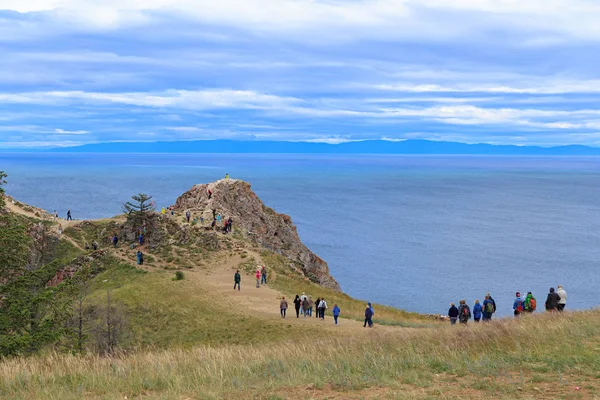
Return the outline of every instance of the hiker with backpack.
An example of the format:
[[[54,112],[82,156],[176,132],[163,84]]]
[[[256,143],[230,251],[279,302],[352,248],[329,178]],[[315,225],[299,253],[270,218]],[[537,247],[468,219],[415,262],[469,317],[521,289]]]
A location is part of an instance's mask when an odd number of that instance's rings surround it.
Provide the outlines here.
[[[492,319],[492,314],[496,312],[496,304],[494,300],[491,295],[487,292],[483,305],[483,319],[484,321],[488,321]]]
[[[234,285],[233,289],[235,290],[237,285],[238,291],[240,291],[240,288],[241,276],[239,272],[239,270],[237,270],[234,276]]]
[[[471,312],[470,308],[467,303],[466,305],[466,300],[460,300],[459,305],[458,311],[459,315],[458,317],[461,324],[467,324],[472,315]]]
[[[473,317],[475,322],[478,323],[480,322],[482,315],[483,308],[479,301],[480,300],[475,300],[475,303],[473,307]]]
[[[532,313],[536,310],[537,304],[536,300],[532,294],[532,292],[528,292],[528,293],[525,299],[525,312]]]
[[[451,303],[451,306],[448,312],[448,315],[450,319],[451,325],[455,325],[459,315],[459,311],[457,307],[456,308],[455,303]]]
[[[319,311],[319,317],[323,320],[324,320],[325,314],[327,308],[327,304],[324,298],[321,298],[321,302],[320,302],[318,307]]]
[[[516,297],[513,304],[514,316],[518,317],[523,313],[524,309],[524,301],[521,296],[520,292],[516,292]]]
[[[286,300],[285,301],[285,296],[283,296],[281,301],[280,304],[280,313],[282,318],[285,318],[286,316],[286,311],[288,307],[288,304]]]
[[[558,308],[559,303],[561,299],[557,292],[556,293],[554,288],[550,288],[550,289],[545,305],[546,310],[552,312],[556,312]]]

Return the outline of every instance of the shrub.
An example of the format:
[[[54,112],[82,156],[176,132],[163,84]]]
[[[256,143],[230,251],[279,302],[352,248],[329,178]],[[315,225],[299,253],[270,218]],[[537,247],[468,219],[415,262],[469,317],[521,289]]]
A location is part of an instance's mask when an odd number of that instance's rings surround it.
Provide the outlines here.
[[[183,271],[176,271],[174,280],[183,280],[185,279],[185,275]]]

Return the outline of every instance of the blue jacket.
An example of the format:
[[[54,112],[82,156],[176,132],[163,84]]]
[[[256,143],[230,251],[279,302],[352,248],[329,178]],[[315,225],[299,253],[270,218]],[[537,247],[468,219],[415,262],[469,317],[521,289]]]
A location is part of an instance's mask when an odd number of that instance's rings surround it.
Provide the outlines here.
[[[374,316],[374,310],[371,303],[369,301],[368,306],[371,310],[372,316]]]
[[[339,316],[340,312],[340,308],[336,305],[333,310],[333,315],[335,316]]]
[[[520,302],[523,309],[522,312],[524,309],[525,303],[523,298],[521,297],[517,297],[514,302],[513,305],[513,310],[516,310]]]
[[[474,318],[481,318],[482,314],[482,305],[479,303],[478,303],[474,305],[473,310],[473,314]]]

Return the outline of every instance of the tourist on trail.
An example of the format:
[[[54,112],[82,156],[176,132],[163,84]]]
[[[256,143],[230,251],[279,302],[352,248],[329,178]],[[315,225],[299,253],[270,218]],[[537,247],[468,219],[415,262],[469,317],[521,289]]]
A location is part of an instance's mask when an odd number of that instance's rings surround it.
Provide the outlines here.
[[[267,284],[267,270],[264,265],[261,268],[261,283]]]
[[[297,317],[298,319],[299,317],[301,305],[301,301],[299,295],[296,295],[296,296],[293,302],[294,304]]]
[[[138,249],[136,256],[137,254],[137,263],[138,265],[142,265],[143,263],[143,253],[139,250]]]
[[[261,277],[260,270],[257,270],[256,273],[256,287],[259,288],[260,288],[260,283]]]
[[[54,218],[55,220],[59,218],[59,216],[56,210],[54,210]]]
[[[372,319],[373,315],[373,310],[370,304],[369,302],[365,310],[365,319],[363,327],[365,327],[368,325],[371,329],[373,325]]]
[[[306,296],[303,301],[302,299],[302,308],[304,312],[303,314],[305,318],[309,313],[310,302],[308,298]]]
[[[319,318],[319,307],[321,299],[319,296],[316,301],[314,306],[315,308],[315,317],[318,318]]]
[[[335,325],[338,325],[338,318],[340,314],[341,311],[337,304],[335,304],[333,310],[333,314]]]
[[[520,292],[516,292],[516,297],[513,304],[514,316],[518,317],[523,313],[525,304],[524,301],[521,296]]]
[[[321,302],[319,304],[319,315],[322,320],[324,320],[326,309],[327,311],[327,304],[324,298],[321,298]]]
[[[459,305],[458,311],[459,315],[458,317],[461,324],[467,324],[472,315],[471,312],[470,308],[467,303],[466,305],[466,300],[460,300]]]
[[[208,193],[208,199],[211,199],[212,197],[212,192],[209,188]]]
[[[286,316],[286,311],[288,307],[288,304],[286,300],[285,301],[285,296],[283,296],[281,301],[280,304],[280,311],[282,318],[285,318]]]
[[[139,243],[141,247],[144,243],[144,238],[143,234],[140,234],[139,237]]]
[[[216,218],[213,218],[212,225],[211,223],[211,227],[213,230],[216,226],[217,221]]]
[[[112,239],[113,247],[116,248],[117,246],[117,244],[119,240],[117,234],[114,234],[114,235]]]
[[[58,234],[61,235],[62,235],[63,231],[62,224],[59,224],[58,229]]]
[[[556,293],[554,288],[550,288],[550,290],[546,300],[545,307],[547,311],[553,312],[557,311],[559,304],[560,300],[561,300],[560,296]]]
[[[67,221],[73,220],[72,219],[71,213],[70,209],[67,211]]]
[[[225,179],[229,179],[229,175],[230,174],[226,173]]]
[[[532,292],[528,292],[528,293],[525,299],[525,312],[532,313],[536,310],[537,304],[536,305],[536,300],[532,294]]]
[[[162,207],[161,209],[161,213],[162,215],[166,215],[166,211],[165,207]]]
[[[455,325],[458,318],[459,314],[458,308],[456,308],[455,303],[451,303],[451,306],[448,312],[448,315],[450,319],[451,325]]]
[[[306,297],[305,292],[302,292],[302,295],[300,296],[301,304],[300,313],[303,314],[305,313],[304,302],[307,298],[307,295]]]
[[[312,296],[309,295],[308,298],[308,316],[311,317],[312,317],[313,309],[314,301],[313,303]]]
[[[370,307],[372,313],[372,317],[374,317],[375,311],[374,313],[374,309],[371,302],[368,302],[368,306]]]
[[[185,215],[186,215],[187,224],[188,223],[190,223],[191,214],[190,210],[187,210]]]
[[[237,285],[238,290],[239,292],[240,288],[241,276],[239,272],[239,270],[237,270],[234,276],[234,291]]]
[[[480,300],[475,300],[475,303],[473,309],[473,314],[474,320],[476,323],[480,322],[482,315],[482,306],[479,301]]]
[[[490,299],[489,294],[485,296],[485,297],[482,308],[483,313],[482,317],[483,321],[487,321],[491,320],[492,315],[494,311],[494,307],[492,302]]]
[[[567,298],[567,294],[562,285],[558,285],[557,292],[558,296],[559,294],[560,299],[558,303],[557,310],[561,312],[563,311],[566,305]]]

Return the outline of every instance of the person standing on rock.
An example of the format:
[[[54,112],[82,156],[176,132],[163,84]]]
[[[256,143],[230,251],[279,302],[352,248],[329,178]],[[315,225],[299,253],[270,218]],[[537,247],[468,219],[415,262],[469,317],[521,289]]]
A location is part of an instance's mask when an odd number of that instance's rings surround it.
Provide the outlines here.
[[[558,285],[557,295],[558,294],[560,298],[560,299],[558,303],[557,310],[561,312],[563,311],[566,305],[567,298],[567,294],[562,285]]]
[[[333,314],[335,325],[338,325],[338,318],[340,314],[341,311],[337,304],[335,304],[333,310]]]
[[[143,254],[139,249],[137,252],[137,264],[139,265],[143,265]]]
[[[59,217],[58,213],[55,209],[54,211],[54,220],[58,219]]]
[[[285,296],[283,296],[281,301],[280,304],[280,309],[281,317],[284,318],[286,317],[286,311],[288,307],[288,304],[286,300],[285,301]]]
[[[294,304],[297,318],[299,318],[300,311],[301,307],[301,302],[302,302],[299,296],[300,295],[296,295],[296,296],[293,302]]]
[[[161,209],[161,213],[162,215],[166,215],[166,211],[165,207],[162,207]]]
[[[209,201],[212,197],[212,192],[209,188],[207,192],[208,196]]]
[[[191,214],[190,210],[187,210],[185,215],[186,215],[187,224],[188,223],[190,223]]]
[[[372,328],[373,324],[372,319],[373,315],[373,311],[370,305],[371,304],[368,304],[365,310],[365,319],[363,327],[369,326],[369,328]]]
[[[71,211],[70,208],[67,212],[67,221],[72,221]]]
[[[260,284],[261,276],[260,270],[257,270],[256,273],[256,287],[259,288],[260,288]]]
[[[240,291],[240,288],[241,276],[239,272],[239,270],[237,270],[234,276],[234,285],[233,289],[235,290],[237,285],[238,291]]]
[[[267,284],[267,270],[264,265],[261,268],[261,284]]]
[[[229,179],[229,174],[227,173],[226,172],[225,179]]]
[[[61,235],[62,235],[63,231],[62,224],[59,224],[58,229],[58,234]]]
[[[113,238],[112,239],[113,247],[115,248],[117,247],[118,239],[119,241],[117,234],[114,234]]]
[[[143,246],[144,242],[144,237],[142,232],[139,236],[139,242],[140,246]]]

